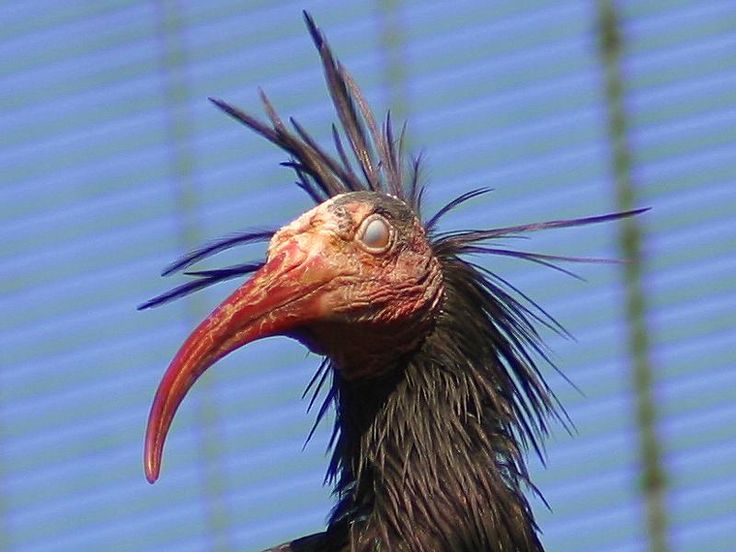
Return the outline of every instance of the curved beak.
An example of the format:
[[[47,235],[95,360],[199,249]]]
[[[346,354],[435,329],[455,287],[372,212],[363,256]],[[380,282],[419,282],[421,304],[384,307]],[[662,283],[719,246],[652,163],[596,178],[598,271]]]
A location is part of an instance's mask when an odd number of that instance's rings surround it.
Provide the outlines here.
[[[178,407],[193,384],[211,365],[234,350],[252,341],[269,336],[286,333],[319,316],[321,310],[319,289],[333,279],[322,255],[305,252],[296,242],[286,244],[249,280],[218,306],[187,338],[170,364],[159,385],[149,415],[145,440],[144,461],[146,479],[153,484],[159,475],[165,439]]]

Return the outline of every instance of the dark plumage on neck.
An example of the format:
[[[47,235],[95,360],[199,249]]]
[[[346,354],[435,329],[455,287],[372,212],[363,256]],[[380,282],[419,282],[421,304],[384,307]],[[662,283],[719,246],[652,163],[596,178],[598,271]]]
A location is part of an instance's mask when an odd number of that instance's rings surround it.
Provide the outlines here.
[[[518,304],[505,302],[487,290],[488,283],[474,267],[457,257],[452,242],[441,242],[435,246],[442,265],[445,290],[433,326],[416,350],[396,358],[392,367],[376,379],[342,380],[337,369],[330,396],[337,408],[333,457],[328,476],[336,480],[337,505],[332,514],[327,534],[347,549],[359,551],[395,550],[542,551],[533,515],[522,488],[531,488],[524,459],[523,442],[538,446],[539,435],[546,433],[545,416],[555,412],[547,388],[531,360],[517,353],[520,345],[536,338],[518,325]],[[515,382],[510,372],[525,378],[522,384]]]

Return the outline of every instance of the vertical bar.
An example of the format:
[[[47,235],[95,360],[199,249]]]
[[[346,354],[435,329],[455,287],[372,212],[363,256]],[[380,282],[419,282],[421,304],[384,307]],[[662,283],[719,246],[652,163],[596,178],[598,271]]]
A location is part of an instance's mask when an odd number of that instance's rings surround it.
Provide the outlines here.
[[[189,108],[189,88],[186,76],[187,59],[182,37],[181,7],[178,0],[158,0],[157,6],[160,53],[160,69],[166,102],[168,145],[179,228],[179,241],[182,251],[191,250],[202,241],[197,221],[198,202],[197,185],[193,167],[195,156],[192,146],[192,131],[191,112]],[[200,456],[200,470],[204,508],[206,516],[205,524],[209,532],[211,551],[226,552],[235,550],[230,529],[232,525],[225,498],[225,481],[220,469],[219,455],[222,448],[219,436],[219,419],[211,385],[204,379],[188,402],[195,410]],[[194,326],[204,312],[200,297],[192,294],[185,303],[185,315],[187,322]]]
[[[409,117],[406,67],[404,49],[404,41],[402,31],[400,0],[378,0],[378,7],[379,21],[381,33],[380,40],[384,61],[385,87],[388,93],[388,103],[391,108],[394,121],[398,122]]]
[[[657,432],[657,410],[653,386],[654,381],[646,317],[647,305],[643,285],[642,230],[640,220],[635,217],[622,220],[619,240],[623,258],[631,261],[623,265],[626,291],[626,311],[628,330],[628,348],[630,353],[633,385],[636,395],[638,431],[642,474],[641,487],[646,509],[646,527],[650,551],[655,552],[667,552],[669,548],[667,531],[666,480],[661,443]],[[616,201],[620,210],[631,210],[636,204],[636,191],[632,181],[632,157],[629,143],[627,115],[624,104],[624,83],[621,64],[623,46],[616,6],[612,0],[598,0],[598,23],[599,51],[605,75],[605,97],[608,115],[608,134],[611,146],[611,161],[615,182]]]

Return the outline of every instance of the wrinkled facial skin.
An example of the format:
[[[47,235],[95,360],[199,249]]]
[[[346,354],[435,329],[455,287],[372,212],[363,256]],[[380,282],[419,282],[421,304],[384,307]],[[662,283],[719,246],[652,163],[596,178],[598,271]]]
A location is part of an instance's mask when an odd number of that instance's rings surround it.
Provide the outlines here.
[[[306,213],[274,235],[269,248],[269,259],[283,251],[296,249],[306,258],[319,258],[314,265],[325,274],[307,273],[307,280],[327,278],[321,290],[314,317],[288,333],[315,352],[328,355],[348,379],[374,374],[390,367],[392,359],[416,346],[426,333],[441,297],[441,277],[439,264],[432,253],[423,227],[414,214],[403,202],[389,196],[366,192],[355,192],[339,196]]]

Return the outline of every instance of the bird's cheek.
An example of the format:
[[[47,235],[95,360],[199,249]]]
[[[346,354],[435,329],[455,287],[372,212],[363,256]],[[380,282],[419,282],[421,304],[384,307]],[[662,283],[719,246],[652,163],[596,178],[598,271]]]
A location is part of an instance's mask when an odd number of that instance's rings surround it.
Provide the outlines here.
[[[333,275],[328,284],[321,290],[320,295],[316,301],[316,308],[319,320],[325,322],[349,321],[353,312],[360,311],[365,303],[361,298],[360,287],[352,276],[341,274]]]

